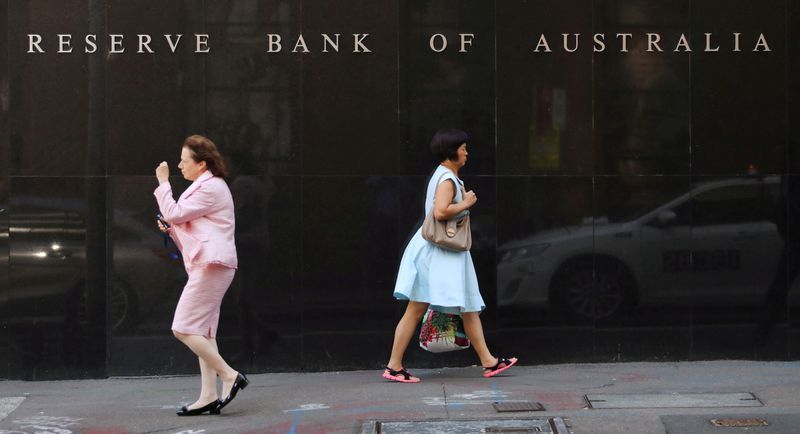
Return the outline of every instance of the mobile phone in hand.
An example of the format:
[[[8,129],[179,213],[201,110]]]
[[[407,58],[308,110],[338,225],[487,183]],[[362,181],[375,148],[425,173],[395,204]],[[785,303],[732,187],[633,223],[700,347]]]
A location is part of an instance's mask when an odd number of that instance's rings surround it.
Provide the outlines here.
[[[163,216],[159,213],[156,216],[159,222],[166,228],[170,228],[170,226],[166,221]]]

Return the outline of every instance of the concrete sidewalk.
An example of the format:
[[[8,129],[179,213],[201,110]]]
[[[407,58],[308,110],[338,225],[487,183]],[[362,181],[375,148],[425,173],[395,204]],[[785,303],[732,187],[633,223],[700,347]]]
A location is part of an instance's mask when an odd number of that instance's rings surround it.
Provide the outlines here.
[[[369,371],[248,375],[252,382],[220,416],[178,417],[174,412],[180,404],[193,402],[199,390],[199,377],[119,378],[96,380],[32,382],[10,381],[0,382],[0,433],[218,433],[360,433],[363,421],[428,419],[563,418],[574,434],[645,434],[717,432],[800,433],[800,362],[713,361],[709,362],[589,364],[517,366],[492,379],[484,379],[478,367],[411,371],[424,380],[418,384],[391,383],[381,378],[381,370]],[[771,426],[752,428],[713,428],[708,419],[721,417],[759,418],[767,420]],[[540,401],[546,411],[513,413],[497,413],[492,402]],[[757,399],[744,401],[743,406],[725,407],[724,398],[733,392],[750,393]],[[590,407],[585,396],[610,395],[609,401],[596,401],[595,406],[608,406],[619,397],[618,408],[599,409]],[[630,402],[628,394],[658,394],[653,408],[630,408],[645,402],[641,396]],[[713,394],[709,406],[689,400],[692,393]]]

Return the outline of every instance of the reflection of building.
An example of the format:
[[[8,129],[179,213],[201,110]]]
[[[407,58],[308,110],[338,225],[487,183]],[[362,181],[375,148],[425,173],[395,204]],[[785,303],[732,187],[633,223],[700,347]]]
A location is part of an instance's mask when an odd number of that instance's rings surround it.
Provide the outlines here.
[[[680,173],[688,152],[690,116],[690,56],[685,53],[647,53],[647,38],[639,37],[632,40],[627,53],[605,53],[594,56],[599,65],[596,84],[598,127],[595,137],[603,153],[598,155],[598,168],[623,175],[643,173]],[[680,2],[671,6],[628,2],[610,3],[602,13],[603,20],[600,25],[604,28],[619,30],[639,35],[645,32],[658,32],[668,39],[686,29],[690,19],[688,3]]]
[[[529,149],[529,167],[536,170],[559,170],[561,162],[561,130],[565,127],[566,113],[566,94],[565,89],[538,87],[533,91],[533,115],[529,127],[528,145]]]
[[[244,147],[248,150],[247,157],[261,165],[272,175],[287,174],[297,164],[291,148],[298,130],[296,125],[300,98],[300,79],[293,66],[300,61],[290,56],[269,56],[263,46],[266,33],[289,35],[298,33],[300,26],[297,18],[299,7],[298,3],[284,0],[269,2],[221,2],[210,4],[205,18],[206,30],[214,36],[216,50],[221,52],[206,63],[205,92],[198,96],[204,97],[209,134],[227,147],[228,154]],[[244,174],[261,173],[256,166],[251,170]]]

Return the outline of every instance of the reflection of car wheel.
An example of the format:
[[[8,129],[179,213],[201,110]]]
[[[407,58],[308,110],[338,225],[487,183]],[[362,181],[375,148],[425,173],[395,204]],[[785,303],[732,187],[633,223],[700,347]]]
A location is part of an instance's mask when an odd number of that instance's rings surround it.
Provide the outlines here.
[[[128,285],[117,276],[112,276],[111,280],[111,284],[106,295],[106,305],[108,325],[108,329],[115,333],[119,333],[129,331],[135,324],[138,313],[138,303],[134,293]],[[81,291],[81,300],[79,317],[84,325],[86,322],[86,304],[85,281],[81,281],[78,286]]]
[[[569,261],[562,266],[556,274],[551,285],[551,295],[558,307],[566,310],[577,317],[592,320],[612,318],[622,312],[623,308],[631,304],[634,291],[632,279],[625,266],[612,258],[601,258],[584,257]]]
[[[138,302],[133,292],[129,286],[116,276],[112,278],[112,284],[107,297],[107,305],[109,325],[114,334],[130,330],[134,326],[138,312]]]

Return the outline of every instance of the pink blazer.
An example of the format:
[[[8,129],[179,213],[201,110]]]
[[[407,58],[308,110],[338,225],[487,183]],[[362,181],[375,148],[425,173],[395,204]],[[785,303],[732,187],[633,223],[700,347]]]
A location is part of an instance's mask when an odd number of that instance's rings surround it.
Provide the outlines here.
[[[161,214],[170,225],[169,234],[182,253],[186,267],[215,263],[231,268],[238,267],[235,243],[235,227],[234,206],[230,190],[223,179],[212,175],[211,171],[206,171],[186,189],[176,203],[173,197],[171,186],[168,182],[161,183],[154,192]]]

